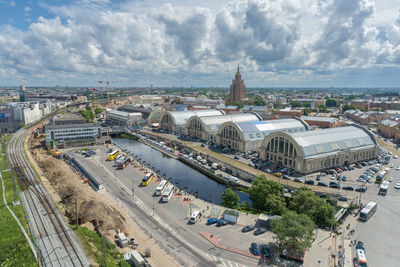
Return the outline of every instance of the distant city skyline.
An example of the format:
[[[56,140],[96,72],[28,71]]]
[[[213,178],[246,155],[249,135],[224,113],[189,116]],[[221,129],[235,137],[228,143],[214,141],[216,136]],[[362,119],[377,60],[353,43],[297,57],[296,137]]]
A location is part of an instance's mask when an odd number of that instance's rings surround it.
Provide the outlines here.
[[[229,2],[220,0],[188,1],[175,0],[167,2],[159,0],[141,1],[82,0],[32,1],[0,0],[0,84],[14,86],[100,86],[98,80],[109,80],[114,87],[172,87],[229,87],[238,63],[248,88],[261,87],[400,87],[400,19],[398,2],[393,0],[380,1],[364,0],[280,0],[272,1],[250,0]]]

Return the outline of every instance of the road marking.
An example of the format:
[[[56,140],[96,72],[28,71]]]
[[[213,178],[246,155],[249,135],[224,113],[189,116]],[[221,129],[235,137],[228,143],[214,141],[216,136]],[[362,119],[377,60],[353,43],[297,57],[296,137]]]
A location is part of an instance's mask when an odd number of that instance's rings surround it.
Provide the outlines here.
[[[217,261],[217,259],[215,255],[212,255],[214,259],[214,261]]]
[[[222,261],[223,266],[226,267],[226,265],[224,261]]]
[[[232,267],[233,267],[233,266],[229,260],[228,261],[229,265]]]

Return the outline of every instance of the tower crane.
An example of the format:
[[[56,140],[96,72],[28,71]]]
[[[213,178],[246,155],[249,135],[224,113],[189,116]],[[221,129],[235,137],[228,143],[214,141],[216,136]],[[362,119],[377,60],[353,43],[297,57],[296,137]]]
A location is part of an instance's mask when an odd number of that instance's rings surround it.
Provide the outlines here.
[[[109,85],[109,81],[98,81],[100,84],[105,83],[106,83],[107,87],[107,106],[110,107],[110,98]]]

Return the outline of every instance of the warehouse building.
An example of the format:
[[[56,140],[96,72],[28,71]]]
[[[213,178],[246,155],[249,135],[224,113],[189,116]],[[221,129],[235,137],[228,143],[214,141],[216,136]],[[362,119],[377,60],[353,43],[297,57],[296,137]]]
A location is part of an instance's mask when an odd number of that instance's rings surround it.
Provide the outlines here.
[[[184,134],[185,132],[186,124],[190,117],[195,116],[202,117],[209,116],[224,115],[223,111],[215,109],[206,109],[205,110],[201,110],[179,111],[167,111],[162,114],[160,121],[160,129],[170,132],[180,134]]]
[[[185,134],[202,140],[207,141],[216,142],[216,137],[219,128],[223,123],[228,122],[237,122],[258,121],[262,121],[261,117],[256,114],[249,113],[245,114],[241,113],[243,114],[223,115],[211,116],[201,117],[197,116],[193,116],[187,121],[185,130]]]
[[[219,128],[216,139],[217,144],[244,152],[259,149],[265,137],[276,131],[293,132],[299,132],[308,131],[308,125],[302,120],[298,118],[290,118],[286,119],[282,119],[265,121],[241,122],[233,122],[231,121],[223,123]]]
[[[107,109],[106,112],[106,120],[107,124],[111,125],[122,126],[132,126],[138,124],[142,119],[142,113],[138,112],[132,112],[132,113],[121,111],[109,109]]]
[[[83,124],[73,124],[57,125],[53,125],[45,126],[46,143],[50,143],[51,139],[57,144],[61,144],[66,145],[74,143],[79,144],[79,143],[83,144],[83,143],[87,144],[89,143],[94,144],[97,138],[101,137],[101,127],[94,123],[85,123]]]
[[[378,145],[376,139],[369,131],[362,127],[357,125],[350,125],[346,126],[312,131],[294,132],[275,132],[265,137],[260,150],[260,158],[293,169],[297,172],[304,174],[316,172],[325,169],[351,164],[355,162],[363,161],[377,158],[379,151]]]

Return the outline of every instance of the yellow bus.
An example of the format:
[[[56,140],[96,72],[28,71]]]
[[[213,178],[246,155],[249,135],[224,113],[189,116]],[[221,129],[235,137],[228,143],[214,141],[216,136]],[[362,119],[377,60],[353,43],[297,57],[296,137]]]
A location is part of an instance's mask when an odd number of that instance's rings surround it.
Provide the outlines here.
[[[143,177],[142,182],[142,186],[147,186],[153,178],[154,176],[154,174],[149,172],[150,173],[148,173]]]
[[[119,155],[119,151],[117,150],[116,150],[112,151],[112,152],[108,154],[108,160],[111,161],[115,159],[115,157]]]

